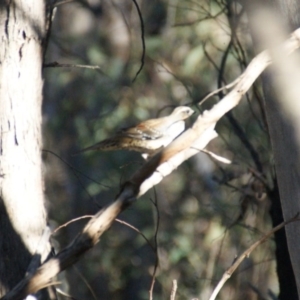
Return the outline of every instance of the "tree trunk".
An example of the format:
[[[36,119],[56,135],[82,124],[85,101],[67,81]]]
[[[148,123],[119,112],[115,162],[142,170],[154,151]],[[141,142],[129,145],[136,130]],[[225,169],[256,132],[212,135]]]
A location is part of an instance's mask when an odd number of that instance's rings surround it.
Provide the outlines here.
[[[290,97],[288,90],[294,90],[295,86],[285,86],[285,90],[279,88],[279,82],[286,81],[294,82],[298,87],[300,82],[295,82],[297,77],[294,77],[292,70],[287,70],[288,60],[283,56],[275,61],[275,67],[272,66],[263,76],[263,86],[267,119],[272,146],[277,180],[273,189],[269,194],[272,203],[271,214],[273,225],[277,225],[282,219],[281,214],[283,214],[283,219],[287,221],[300,211],[300,161],[299,124],[296,120],[300,120],[300,112],[297,108],[296,104],[300,99]],[[257,23],[264,30],[269,27],[274,29],[273,36],[269,35],[265,35],[262,39],[257,38],[258,31],[253,30],[254,41],[258,45],[264,44],[267,48],[277,42],[277,37],[285,30],[292,31],[300,26],[300,4],[298,0],[255,1],[253,0],[246,0],[245,3],[248,10],[250,22],[253,28],[257,27]],[[275,236],[276,250],[277,269],[280,287],[279,299],[287,299],[296,300],[300,294],[300,257],[299,253],[300,245],[300,226],[299,222],[295,222],[288,225],[284,230],[277,232]],[[258,23],[257,14],[262,12],[262,3],[265,7],[268,3],[270,5],[265,12],[269,12],[273,10],[277,17],[273,24],[270,18],[271,23]],[[294,110],[292,119],[284,108],[287,102],[293,102]],[[277,201],[280,194],[281,210]],[[277,31],[278,26],[284,27]],[[278,182],[279,196],[276,185]],[[282,69],[278,68],[281,63]]]
[[[41,111],[43,82],[42,77],[42,44],[45,28],[45,4],[43,0],[2,0],[0,6],[0,28],[1,36],[0,59],[0,125],[1,129],[0,142],[0,273],[0,297],[19,282],[24,276],[31,260],[32,255],[36,253],[42,234],[46,227],[46,213],[44,205],[41,153]],[[44,253],[50,250],[47,243],[44,247]],[[46,255],[42,255],[43,260]]]

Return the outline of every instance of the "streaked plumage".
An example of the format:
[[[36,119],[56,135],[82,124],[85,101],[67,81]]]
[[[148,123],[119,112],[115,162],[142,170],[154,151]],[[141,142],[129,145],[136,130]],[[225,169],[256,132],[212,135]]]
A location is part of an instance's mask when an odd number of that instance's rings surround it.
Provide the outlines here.
[[[113,137],[107,139],[79,151],[78,153],[84,152],[90,150],[100,150],[104,151],[117,150],[125,150],[134,151],[151,154],[166,146],[174,140],[177,136],[183,132],[185,128],[185,120],[195,112],[190,108],[185,106],[181,106],[174,109],[174,111],[168,116],[155,119],[150,119],[140,123],[136,126],[122,129],[116,133]]]

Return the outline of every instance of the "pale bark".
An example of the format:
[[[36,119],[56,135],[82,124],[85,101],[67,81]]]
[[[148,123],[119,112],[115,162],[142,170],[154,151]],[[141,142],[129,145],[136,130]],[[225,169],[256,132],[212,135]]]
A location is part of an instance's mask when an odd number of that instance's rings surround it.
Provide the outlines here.
[[[45,3],[41,0],[15,0],[13,1],[2,1],[0,8],[0,34],[1,38],[0,57],[0,127],[1,131],[0,140],[0,271],[0,295],[4,294],[23,278],[30,262],[32,254],[36,252],[38,245],[46,225],[46,214],[44,204],[41,153],[41,110],[43,81],[42,76],[42,43],[44,35],[45,21]]]
[[[150,188],[158,183],[167,175],[178,167],[183,161],[196,154],[208,144],[216,135],[214,128],[216,123],[224,114],[238,105],[242,98],[265,68],[272,63],[270,52],[266,50],[254,58],[245,71],[235,82],[235,86],[231,92],[218,103],[198,117],[193,126],[176,139],[169,145],[144,164],[122,187],[115,201],[109,204],[91,218],[82,231],[71,244],[42,265],[36,272],[26,278],[16,287],[9,293],[1,299],[6,300],[22,300],[27,294],[35,292],[41,288],[51,284],[51,279],[59,273],[79,260],[81,256],[98,242],[100,237],[112,224],[117,216]],[[290,54],[300,47],[300,29],[295,31],[287,41],[281,45],[284,50],[285,54]]]
[[[272,56],[274,63],[268,71],[263,77],[263,84],[265,99],[267,121],[271,140],[278,186],[283,217],[285,221],[289,220],[295,213],[300,212],[300,131],[300,106],[299,102],[300,86],[300,59],[299,54],[287,57],[282,49],[274,48],[283,39],[287,36],[288,32],[300,26],[300,4],[298,0],[279,0],[272,2],[270,7],[263,7],[261,1],[248,1],[247,6],[253,35],[257,48],[273,47]],[[281,263],[282,257],[277,257],[277,266],[280,288],[279,299],[299,299],[300,291],[300,225],[298,221],[289,225],[285,228],[289,253],[292,269],[290,267],[289,257],[285,257],[284,262]],[[282,251],[285,246],[281,238],[281,245],[277,245],[277,252]]]

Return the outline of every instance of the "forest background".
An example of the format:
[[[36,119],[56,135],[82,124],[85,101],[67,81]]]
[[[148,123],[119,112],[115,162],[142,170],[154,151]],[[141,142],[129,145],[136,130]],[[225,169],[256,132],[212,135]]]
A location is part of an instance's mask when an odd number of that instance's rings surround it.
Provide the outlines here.
[[[87,4],[72,2],[58,6],[53,25],[46,62],[58,62],[62,64],[99,66],[100,69],[75,68],[45,68],[44,113],[44,148],[53,151],[68,161],[72,168],[48,152],[45,161],[47,192],[51,220],[55,226],[85,214],[92,214],[115,195],[115,188],[143,162],[139,154],[122,152],[92,152],[73,157],[73,152],[108,137],[117,130],[149,118],[168,114],[172,106],[189,105],[199,113],[217,101],[218,97],[211,99],[201,106],[197,105],[206,94],[224,84],[229,83],[241,74],[254,55],[247,19],[241,6],[237,2],[209,1],[142,1],[140,7],[144,22],[146,54],[143,70],[133,81],[140,66],[142,54],[141,25],[138,13],[132,1],[94,1]],[[230,266],[237,255],[248,247],[272,226],[269,215],[270,203],[262,183],[256,176],[257,171],[264,176],[272,188],[274,175],[270,145],[264,112],[261,88],[258,81],[238,107],[217,124],[219,137],[210,144],[208,149],[231,160],[232,165],[225,165],[201,153],[185,163],[122,215],[120,219],[136,227],[152,240],[159,219],[159,228],[157,233],[159,268],[156,276],[155,299],[165,299],[170,294],[172,279],[178,279],[178,294],[181,299],[195,297],[206,299],[224,270]],[[67,272],[71,286],[78,298],[91,297],[87,282],[99,299],[147,299],[156,255],[142,236],[123,224],[115,223],[97,246],[73,269]],[[257,290],[265,295],[269,289],[276,294],[279,289],[275,272],[274,245],[270,239],[248,258],[222,291],[223,299],[257,299]],[[60,231],[56,237],[62,246],[81,228],[83,220]],[[157,209],[152,202],[157,201]],[[80,170],[85,176],[75,171]]]
[[[197,112],[186,123],[190,127],[200,113],[209,109],[229,92],[224,88],[201,104],[207,94],[233,81],[243,73],[259,48],[253,34],[246,3],[233,1],[186,0],[126,1],[92,1],[55,1],[45,47],[43,71],[44,83],[42,112],[43,128],[43,168],[48,219],[52,231],[52,242],[56,252],[66,247],[95,213],[114,199],[121,186],[145,162],[139,154],[124,151],[108,152],[88,152],[74,156],[78,150],[108,137],[120,128],[133,125],[146,119],[167,115],[175,107],[182,105],[190,106]],[[218,155],[219,159],[205,153],[200,153],[189,159],[120,215],[118,219],[101,238],[100,242],[73,266],[60,275],[61,289],[78,299],[165,299],[170,297],[172,286],[177,279],[177,299],[208,299],[220,278],[240,254],[276,225],[283,221],[269,133],[261,81],[257,79],[238,106],[224,116],[216,125],[217,136],[206,149]],[[295,282],[290,262],[284,233],[283,229],[251,253],[220,291],[219,299],[277,299],[298,299],[282,295],[296,294]],[[220,157],[228,159],[231,163],[226,163]],[[61,228],[68,220],[75,220]]]

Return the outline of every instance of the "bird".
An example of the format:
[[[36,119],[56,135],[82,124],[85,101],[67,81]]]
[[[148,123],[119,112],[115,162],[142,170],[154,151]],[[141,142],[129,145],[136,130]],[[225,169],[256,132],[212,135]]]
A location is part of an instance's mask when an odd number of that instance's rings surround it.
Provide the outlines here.
[[[172,113],[168,116],[144,121],[135,126],[124,128],[116,132],[113,136],[81,150],[74,154],[78,154],[86,151],[95,150],[107,151],[116,150],[125,150],[141,152],[143,157],[146,158],[153,155],[169,144],[179,135],[185,130],[185,124],[184,120],[191,116],[194,112],[194,110],[186,106],[179,106],[174,109]]]

